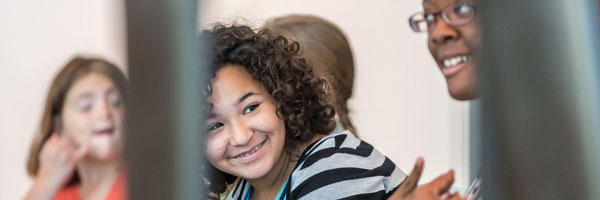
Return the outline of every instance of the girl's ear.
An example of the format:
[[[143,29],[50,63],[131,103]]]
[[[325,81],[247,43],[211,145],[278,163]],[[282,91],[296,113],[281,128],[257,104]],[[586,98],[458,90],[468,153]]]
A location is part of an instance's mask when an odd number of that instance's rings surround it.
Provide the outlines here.
[[[62,121],[60,115],[56,115],[53,119],[53,131],[58,134],[61,135],[62,131]]]

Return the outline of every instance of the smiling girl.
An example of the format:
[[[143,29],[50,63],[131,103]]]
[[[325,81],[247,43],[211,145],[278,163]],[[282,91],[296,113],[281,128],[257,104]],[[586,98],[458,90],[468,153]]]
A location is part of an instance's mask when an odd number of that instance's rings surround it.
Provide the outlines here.
[[[74,58],[58,73],[51,86],[46,100],[39,132],[35,135],[27,163],[27,170],[34,179],[34,183],[25,199],[41,200],[46,199],[125,199],[125,177],[122,172],[124,148],[124,118],[125,106],[124,102],[127,86],[127,80],[120,70],[112,64],[100,59]]]
[[[328,104],[328,86],[324,80],[314,75],[312,68],[308,66],[305,60],[298,57],[299,45],[284,38],[263,30],[256,32],[247,26],[217,26],[213,29],[202,33],[203,37],[210,41],[212,54],[208,65],[211,72],[210,83],[207,90],[208,100],[206,127],[206,144],[205,155],[212,167],[217,168],[208,181],[215,194],[221,193],[227,184],[233,182],[232,176],[239,178],[227,198],[236,199],[387,199],[396,190],[401,192],[399,199],[418,196],[413,193],[422,165],[422,160],[417,162],[418,169],[405,188],[397,189],[407,177],[394,163],[367,143],[358,139],[349,131],[329,134],[335,127],[333,107]],[[437,197],[446,191],[452,183],[452,171],[442,176],[436,186],[422,191]]]

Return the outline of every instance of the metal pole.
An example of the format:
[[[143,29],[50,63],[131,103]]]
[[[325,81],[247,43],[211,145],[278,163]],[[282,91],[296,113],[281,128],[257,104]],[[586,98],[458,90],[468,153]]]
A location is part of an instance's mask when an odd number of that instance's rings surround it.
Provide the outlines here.
[[[170,1],[152,0],[127,0],[126,4],[129,70],[131,85],[131,99],[127,115],[128,129],[127,140],[128,144],[127,155],[128,160],[129,190],[131,199],[157,199],[161,200],[172,199],[201,199],[202,193],[200,184],[201,132],[202,116],[201,112],[202,70],[199,61],[201,50],[197,35],[197,1],[174,0]]]
[[[486,0],[482,2],[483,43],[481,79],[483,100],[484,162],[484,199],[600,199],[600,127],[600,72],[600,36],[597,0]]]

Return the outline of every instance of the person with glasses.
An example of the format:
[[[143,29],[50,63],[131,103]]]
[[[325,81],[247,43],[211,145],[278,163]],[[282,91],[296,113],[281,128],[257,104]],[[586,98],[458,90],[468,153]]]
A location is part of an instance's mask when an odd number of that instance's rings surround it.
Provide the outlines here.
[[[480,27],[477,18],[477,7],[475,1],[433,0],[423,0],[423,11],[413,14],[409,19],[409,24],[413,31],[418,32],[427,32],[428,36],[428,46],[431,54],[439,67],[447,82],[449,94],[455,99],[460,100],[471,100],[477,98],[477,61],[476,56],[480,51],[480,40],[481,36]]]
[[[478,62],[477,58],[480,51],[481,33],[477,12],[477,2],[473,0],[423,0],[423,11],[411,15],[409,19],[409,24],[413,31],[418,32],[427,32],[428,36],[428,47],[432,56],[439,67],[446,80],[449,93],[455,100],[472,100],[478,97],[477,88],[477,69]],[[477,175],[467,190],[467,199],[482,199],[479,190],[481,183],[481,176]]]

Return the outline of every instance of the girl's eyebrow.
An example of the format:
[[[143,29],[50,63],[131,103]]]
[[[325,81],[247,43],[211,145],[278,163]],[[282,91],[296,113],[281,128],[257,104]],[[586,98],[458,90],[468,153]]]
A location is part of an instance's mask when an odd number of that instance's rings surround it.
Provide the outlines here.
[[[237,105],[241,103],[251,96],[256,95],[258,94],[251,92],[249,92],[247,93],[240,98],[236,104]]]
[[[207,117],[206,119],[211,119],[216,117],[216,114],[212,112],[210,112]]]
[[[105,94],[110,94],[111,93],[118,92],[117,88],[113,87],[109,88],[108,90],[106,90]]]
[[[259,95],[258,93],[250,92],[249,92],[244,95],[237,101],[235,105],[238,105],[244,101],[248,98],[255,95]],[[210,112],[207,117],[206,119],[210,119],[216,117],[216,114],[212,112]]]
[[[86,92],[80,95],[76,98],[76,102],[81,100],[84,99],[92,99],[94,96],[94,94],[90,92]]]

